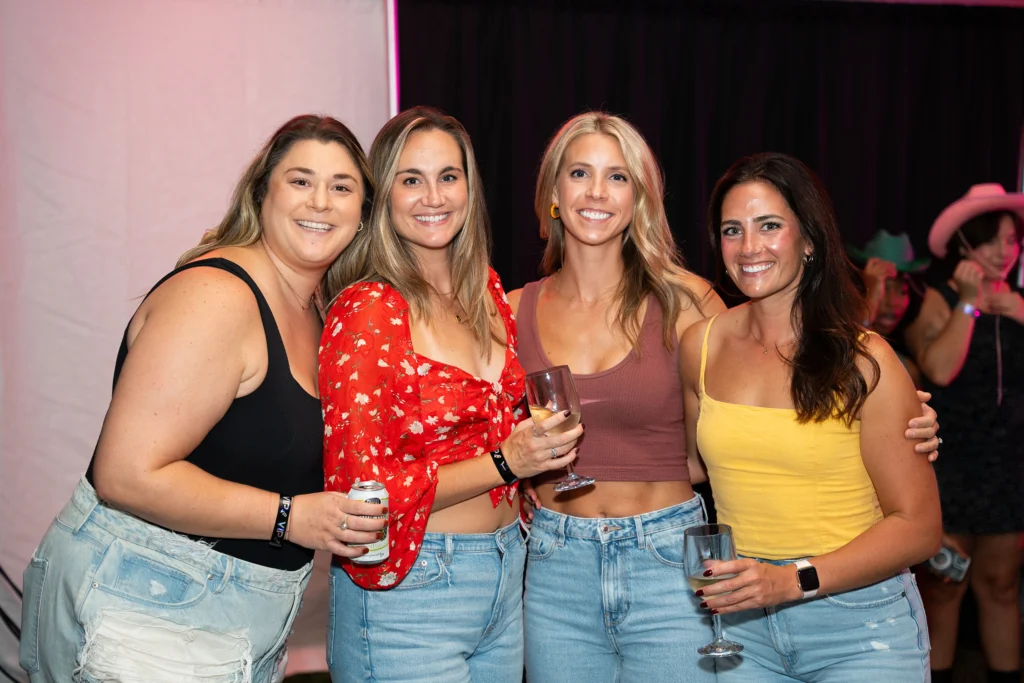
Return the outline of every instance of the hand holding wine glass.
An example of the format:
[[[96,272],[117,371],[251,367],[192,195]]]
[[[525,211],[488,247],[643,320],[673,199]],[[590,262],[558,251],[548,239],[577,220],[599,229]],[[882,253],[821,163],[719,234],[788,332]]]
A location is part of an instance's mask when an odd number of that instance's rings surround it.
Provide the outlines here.
[[[573,378],[568,366],[562,365],[529,374],[526,379],[526,392],[531,415],[538,432],[545,428],[547,420],[556,413],[568,411],[569,417],[553,428],[547,428],[545,434],[557,434],[566,432],[574,428],[579,424],[581,417],[580,401]],[[562,492],[593,485],[596,481],[590,477],[582,477],[576,474],[570,461],[566,466],[568,474],[555,484],[555,491]]]
[[[684,532],[684,549],[683,558],[686,575],[692,589],[696,591],[723,580],[733,578],[736,574],[721,574],[709,575],[709,562],[736,560],[736,555],[730,526],[722,524],[709,524],[687,528]],[[719,657],[734,655],[742,652],[743,648],[741,644],[724,639],[721,628],[720,614],[712,614],[715,638],[712,642],[697,649],[701,655]]]

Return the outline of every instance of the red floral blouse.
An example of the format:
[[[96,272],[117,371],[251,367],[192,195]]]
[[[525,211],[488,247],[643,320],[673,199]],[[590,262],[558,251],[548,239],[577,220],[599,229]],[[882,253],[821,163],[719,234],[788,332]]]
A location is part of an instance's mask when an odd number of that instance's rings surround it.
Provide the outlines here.
[[[518,405],[524,394],[524,372],[516,357],[516,325],[498,275],[491,269],[487,286],[504,321],[507,335],[505,363],[499,381],[492,384],[461,369],[416,354],[411,341],[408,304],[395,288],[383,283],[358,283],[344,290],[328,311],[319,353],[319,385],[325,425],[324,460],[326,490],[347,492],[353,482],[372,479],[383,483],[389,492],[390,557],[381,564],[361,565],[337,558],[356,584],[368,589],[384,589],[398,584],[410,570],[419,551],[435,495],[438,467],[489,453],[506,438],[525,413]],[[490,493],[495,508],[504,500],[512,505],[518,484],[493,488]]]

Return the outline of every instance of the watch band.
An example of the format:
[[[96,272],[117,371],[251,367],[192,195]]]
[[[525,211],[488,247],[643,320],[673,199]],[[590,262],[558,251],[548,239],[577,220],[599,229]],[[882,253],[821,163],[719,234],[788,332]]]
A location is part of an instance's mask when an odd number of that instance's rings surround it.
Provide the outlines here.
[[[812,568],[814,567],[807,559],[803,559],[795,561],[794,564],[798,573],[798,586],[799,584],[802,591],[804,587],[799,582],[799,573],[801,569]],[[809,599],[815,597],[818,592],[818,588],[807,591],[803,591],[803,599]]]
[[[964,301],[960,301],[957,307],[963,314],[971,316],[976,318],[980,316],[980,312],[974,305]]]

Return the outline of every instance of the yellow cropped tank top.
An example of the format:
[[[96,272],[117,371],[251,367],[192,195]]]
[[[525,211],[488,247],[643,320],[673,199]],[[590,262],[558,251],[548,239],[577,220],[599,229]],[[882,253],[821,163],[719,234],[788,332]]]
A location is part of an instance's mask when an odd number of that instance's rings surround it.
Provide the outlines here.
[[[883,518],[873,486],[860,455],[860,421],[854,421],[850,428],[840,419],[799,424],[795,409],[768,408],[720,402],[709,396],[704,388],[708,337],[714,318],[707,323],[701,350],[699,412],[696,434],[698,449],[708,470],[719,522],[732,526],[737,553],[745,556],[776,560],[814,556],[837,550]]]

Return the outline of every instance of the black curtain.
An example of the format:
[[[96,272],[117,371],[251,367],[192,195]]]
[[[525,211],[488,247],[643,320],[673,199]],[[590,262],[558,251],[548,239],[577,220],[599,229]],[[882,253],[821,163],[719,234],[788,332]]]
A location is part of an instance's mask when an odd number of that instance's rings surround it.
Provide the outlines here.
[[[542,248],[532,207],[536,172],[545,144],[562,122],[586,108],[601,108],[625,116],[644,133],[665,169],[669,220],[691,268],[707,276],[715,275],[704,220],[707,198],[717,177],[739,156],[769,150],[792,153],[817,171],[830,190],[846,240],[862,245],[877,229],[909,233],[919,253],[925,253],[928,228],[941,210],[977,182],[999,182],[1010,190],[1018,183],[1024,103],[1024,9],[798,1],[652,0],[627,2],[548,0],[398,0],[401,106],[434,105],[461,119],[472,136],[485,184],[495,243],[493,263],[510,290],[536,277]]]

